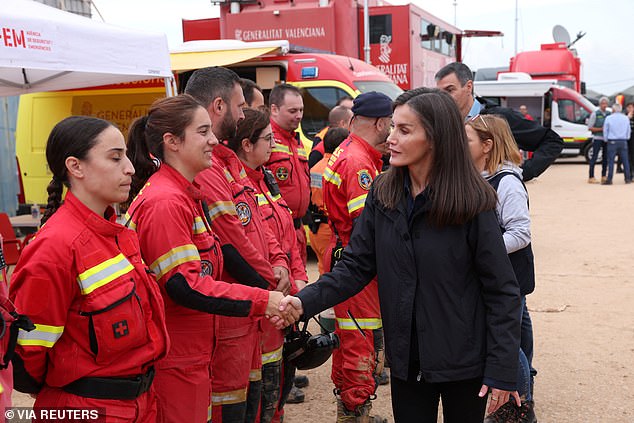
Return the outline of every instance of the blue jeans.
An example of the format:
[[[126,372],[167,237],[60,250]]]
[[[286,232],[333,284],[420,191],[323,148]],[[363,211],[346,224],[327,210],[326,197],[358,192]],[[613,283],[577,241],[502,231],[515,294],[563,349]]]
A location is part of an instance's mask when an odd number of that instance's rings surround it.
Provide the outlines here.
[[[519,395],[527,400],[532,400],[532,392],[533,378],[536,372],[532,367],[533,345],[533,340],[532,325],[526,304],[526,297],[522,296],[521,336],[520,343],[518,377],[518,391]]]
[[[607,181],[612,182],[614,170],[614,162],[616,154],[618,154],[622,161],[625,175],[625,181],[631,181],[630,164],[629,164],[627,140],[609,140],[607,143],[608,165],[608,172]]]
[[[606,143],[602,140],[593,139],[592,154],[590,159],[589,168],[589,177],[594,179],[594,169],[599,150],[602,149],[602,164],[601,177],[606,176],[607,166],[607,152]]]

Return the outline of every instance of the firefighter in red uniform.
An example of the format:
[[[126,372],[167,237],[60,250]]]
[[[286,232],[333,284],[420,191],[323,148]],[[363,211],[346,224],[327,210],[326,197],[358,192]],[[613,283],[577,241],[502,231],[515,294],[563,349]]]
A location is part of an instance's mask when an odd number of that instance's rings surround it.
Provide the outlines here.
[[[13,275],[10,296],[19,310],[27,314],[36,326],[32,331],[19,331],[14,366],[15,389],[37,395],[34,408],[97,408],[105,411],[105,422],[156,422],[157,402],[152,383],[156,364],[167,353],[168,343],[162,300],[158,288],[141,258],[138,240],[134,232],[116,223],[116,214],[110,204],[126,201],[134,169],[126,155],[124,136],[111,123],[96,118],[74,116],[65,119],[54,127],[48,139],[46,150],[47,161],[53,177],[48,187],[48,205],[41,222],[46,223],[22,253]],[[70,188],[61,207],[63,185]]]
[[[128,212],[130,224],[139,235],[143,257],[157,277],[165,298],[168,330],[172,341],[172,348],[168,357],[159,363],[156,382],[160,401],[159,422],[205,422],[211,420],[211,400],[212,396],[211,365],[219,334],[214,329],[216,320],[209,313],[240,317],[272,314],[280,293],[218,281],[223,271],[223,258],[218,240],[212,229],[207,207],[199,187],[194,181],[194,176],[212,165],[212,150],[218,143],[211,130],[211,122],[205,109],[192,97],[185,95],[157,101],[151,108],[148,117],[135,121],[130,130],[129,142],[133,160],[142,175],[139,179],[134,191],[151,175],[132,203]],[[163,162],[157,172],[151,157]]]
[[[307,279],[305,268],[301,258],[293,225],[293,220],[289,209],[279,193],[279,189],[272,174],[262,166],[268,161],[275,144],[268,115],[260,111],[248,109],[244,110],[245,118],[238,125],[236,136],[229,139],[228,145],[239,157],[249,178],[257,192],[258,205],[262,209],[265,219],[290,261],[291,279],[295,282],[291,287],[291,292],[295,292],[305,286]],[[262,325],[263,332],[262,341],[262,369],[263,387],[260,423],[279,422],[282,415],[284,402],[292,384],[294,369],[291,365],[283,369],[282,354],[284,340],[283,333],[265,321]]]
[[[386,95],[369,91],[358,96],[354,101],[350,135],[331,156],[323,178],[323,189],[324,201],[333,235],[331,239],[331,254],[327,254],[327,269],[331,268],[349,241],[355,220],[362,212],[368,192],[374,179],[380,172],[382,165],[382,155],[385,151],[385,143],[391,128],[392,101]],[[341,347],[333,352],[332,377],[337,393],[337,422],[370,422],[370,399],[376,389],[375,377],[382,371],[383,339],[376,278],[358,294],[335,307],[336,323],[336,332],[341,341]]]
[[[332,232],[328,223],[327,212],[324,205],[323,196],[323,175],[329,160],[336,148],[346,139],[350,131],[346,128],[332,128],[326,134],[323,141],[325,156],[310,169],[311,175],[311,203],[309,208],[311,216],[309,228],[310,247],[315,253],[318,259],[318,269],[320,275],[326,272],[324,264],[324,259],[332,236]]]
[[[250,284],[287,293],[290,287],[288,275],[288,260],[262,217],[251,182],[247,177],[241,162],[232,150],[221,144],[214,150],[213,167],[200,173],[196,179],[209,203],[210,217],[221,242],[226,265],[223,279],[235,283]],[[216,322],[218,344],[213,359],[213,392],[214,422],[255,422],[259,408],[262,386],[260,336],[258,319],[248,318],[218,318]],[[224,68],[217,67],[197,70],[188,81],[185,91],[195,97],[206,107],[212,122],[212,130],[219,139],[225,140],[235,134],[237,122],[244,117],[242,109],[245,103],[239,78],[234,72]]]
[[[271,124],[276,144],[267,165],[277,180],[282,196],[291,210],[302,261],[306,264],[306,234],[302,224],[302,219],[307,211],[310,200],[310,180],[307,154],[296,130],[301,122],[304,107],[302,97],[298,88],[288,84],[281,84],[274,87],[269,96],[269,104],[271,116]]]

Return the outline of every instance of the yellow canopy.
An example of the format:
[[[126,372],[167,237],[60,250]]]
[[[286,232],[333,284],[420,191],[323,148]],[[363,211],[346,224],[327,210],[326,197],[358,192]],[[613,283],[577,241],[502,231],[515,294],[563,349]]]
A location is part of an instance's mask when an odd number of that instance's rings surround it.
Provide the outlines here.
[[[177,73],[212,66],[224,66],[245,61],[266,54],[277,52],[287,53],[288,49],[288,42],[284,45],[268,43],[251,43],[237,42],[241,45],[235,45],[236,41],[230,40],[234,42],[230,45],[216,41],[206,41],[204,45],[199,42],[193,42],[185,43],[181,49],[174,51],[170,54],[172,71]],[[186,48],[188,44],[194,43],[200,43],[193,48]]]

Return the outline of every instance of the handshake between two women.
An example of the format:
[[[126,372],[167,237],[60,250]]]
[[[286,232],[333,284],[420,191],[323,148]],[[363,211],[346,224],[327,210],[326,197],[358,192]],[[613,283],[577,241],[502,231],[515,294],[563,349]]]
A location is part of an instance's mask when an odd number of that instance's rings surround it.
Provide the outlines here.
[[[293,324],[299,320],[303,313],[302,301],[296,297],[284,294],[278,291],[269,291],[269,298],[265,315],[274,326],[278,329],[284,328]]]

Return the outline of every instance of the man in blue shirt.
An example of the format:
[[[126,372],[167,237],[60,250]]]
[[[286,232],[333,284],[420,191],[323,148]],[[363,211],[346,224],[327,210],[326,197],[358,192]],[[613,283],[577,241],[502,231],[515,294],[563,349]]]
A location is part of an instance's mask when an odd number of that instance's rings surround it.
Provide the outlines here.
[[[632,182],[632,177],[630,171],[630,167],[628,155],[628,147],[627,143],[631,134],[630,122],[627,116],[620,112],[623,110],[621,104],[617,103],[612,106],[613,113],[606,117],[603,127],[603,136],[607,143],[608,169],[607,181],[601,183],[604,185],[611,185],[614,171],[614,160],[617,153],[622,158],[625,177],[625,183],[628,184]]]

